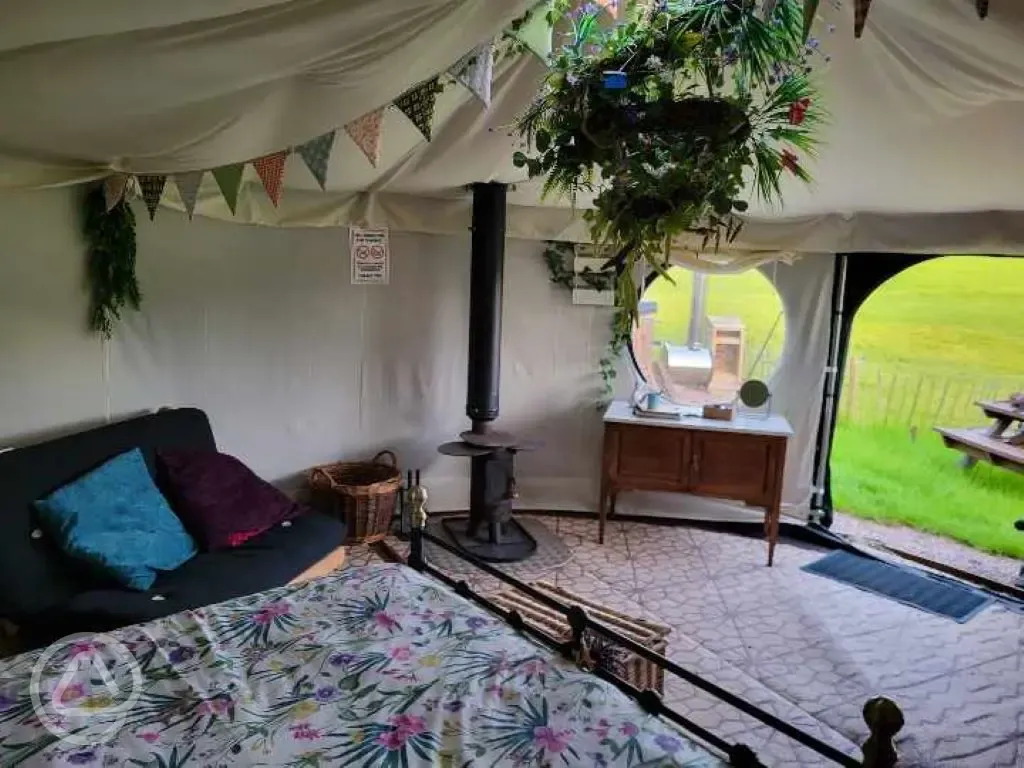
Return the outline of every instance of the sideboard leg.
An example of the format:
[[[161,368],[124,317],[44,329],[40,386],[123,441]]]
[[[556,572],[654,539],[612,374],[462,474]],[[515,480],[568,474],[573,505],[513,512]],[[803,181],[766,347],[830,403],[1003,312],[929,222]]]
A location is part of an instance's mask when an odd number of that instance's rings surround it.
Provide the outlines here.
[[[606,483],[602,478],[599,507],[599,544],[604,544],[608,499],[608,491]]]
[[[768,547],[768,567],[773,567],[774,555],[779,536],[780,520],[781,508],[777,505],[768,511],[766,516]]]

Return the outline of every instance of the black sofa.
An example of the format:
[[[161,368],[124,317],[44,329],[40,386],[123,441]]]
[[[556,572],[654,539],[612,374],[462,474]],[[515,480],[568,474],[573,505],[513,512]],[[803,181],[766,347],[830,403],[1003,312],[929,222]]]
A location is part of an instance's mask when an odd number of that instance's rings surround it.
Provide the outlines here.
[[[346,526],[335,518],[311,510],[285,526],[278,526],[234,549],[200,553],[176,570],[160,574],[152,589],[143,593],[99,581],[54,546],[39,530],[33,502],[116,455],[135,447],[141,448],[154,478],[154,456],[159,449],[217,449],[207,415],[199,409],[183,408],[165,410],[37,444],[0,453],[0,617],[18,626],[18,645],[23,649],[41,646],[72,633],[104,631],[285,584],[342,545]]]

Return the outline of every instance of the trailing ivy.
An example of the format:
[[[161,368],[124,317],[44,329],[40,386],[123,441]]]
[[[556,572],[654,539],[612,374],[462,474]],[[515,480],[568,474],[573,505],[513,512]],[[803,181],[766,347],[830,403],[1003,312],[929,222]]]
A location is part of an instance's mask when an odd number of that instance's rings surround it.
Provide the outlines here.
[[[124,307],[138,310],[142,299],[136,275],[136,246],[135,215],[124,198],[108,212],[102,185],[96,185],[87,190],[83,200],[82,222],[83,232],[87,245],[87,278],[90,295],[88,328],[109,339]]]
[[[621,300],[620,292],[625,291],[636,292],[631,275],[620,274],[609,283],[609,276],[600,272],[589,272],[576,273],[571,266],[575,253],[574,243],[553,241],[548,243],[543,256],[548,269],[550,282],[572,291],[578,278],[594,290],[615,290],[616,300],[610,323],[610,337],[604,352],[598,362],[601,387],[598,408],[604,409],[613,397],[615,380],[617,376],[616,362],[631,340],[633,320],[627,304]]]

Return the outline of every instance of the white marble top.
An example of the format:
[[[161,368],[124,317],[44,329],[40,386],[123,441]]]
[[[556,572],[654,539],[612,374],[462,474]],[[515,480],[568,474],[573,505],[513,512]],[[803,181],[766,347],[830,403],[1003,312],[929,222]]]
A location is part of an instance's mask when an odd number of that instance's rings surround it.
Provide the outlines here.
[[[635,415],[631,404],[623,400],[616,400],[610,404],[604,415],[605,422],[683,429],[702,430],[787,437],[792,437],[794,433],[790,424],[783,416],[775,414],[767,415],[737,413],[732,420],[727,421],[701,418],[699,407],[671,406],[662,406],[677,408],[682,416],[678,419],[664,419],[639,417]]]

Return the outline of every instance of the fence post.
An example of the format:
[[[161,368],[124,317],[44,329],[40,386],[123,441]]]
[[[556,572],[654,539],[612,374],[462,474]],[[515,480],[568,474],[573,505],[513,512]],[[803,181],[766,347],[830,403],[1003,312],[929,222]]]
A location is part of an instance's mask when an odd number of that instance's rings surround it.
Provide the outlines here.
[[[921,376],[919,379],[908,415],[908,425],[913,424],[914,416],[915,416],[919,400],[925,380],[925,376]]]
[[[860,358],[855,356],[850,361],[850,369],[848,386],[849,390],[846,395],[847,401],[847,418],[852,423],[856,423],[857,415],[856,407],[858,396],[858,388],[859,376]]]

